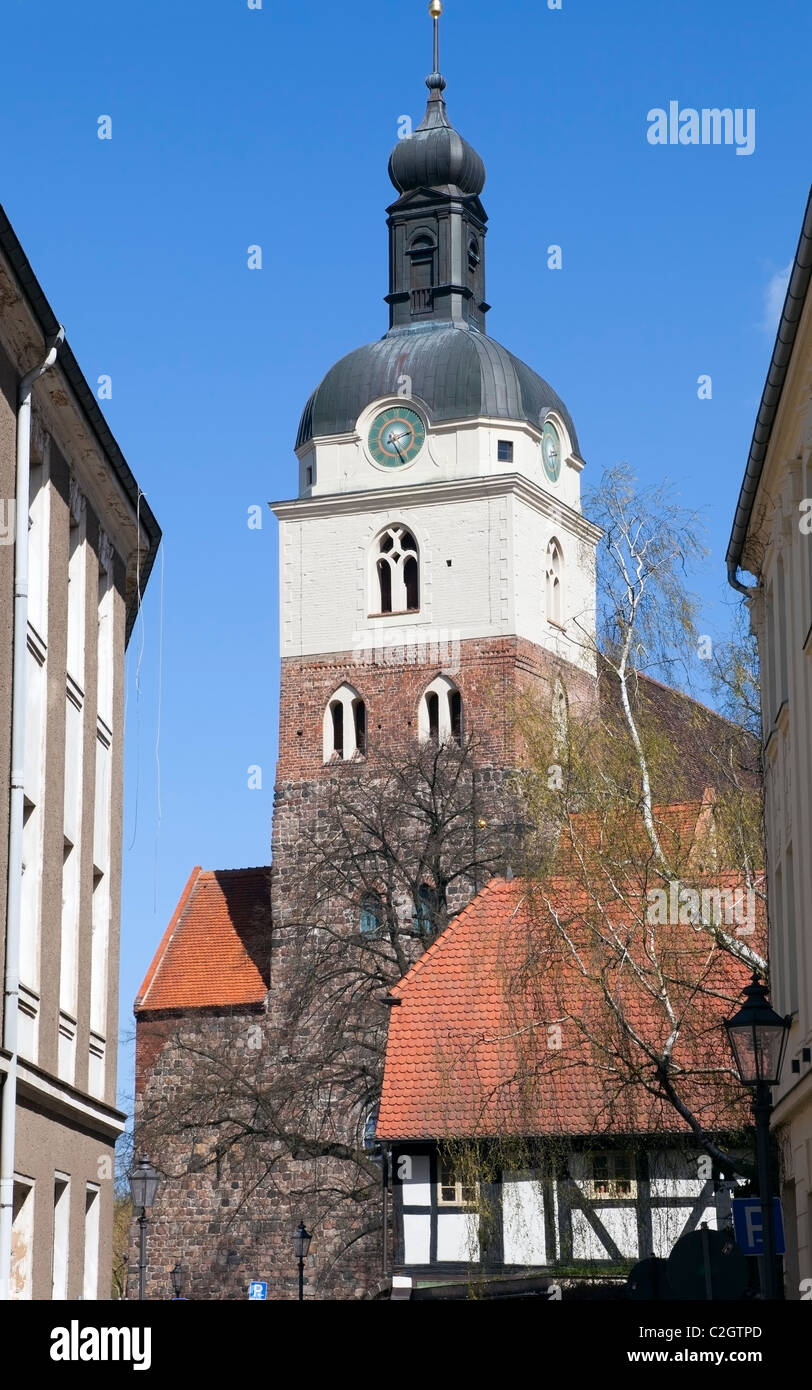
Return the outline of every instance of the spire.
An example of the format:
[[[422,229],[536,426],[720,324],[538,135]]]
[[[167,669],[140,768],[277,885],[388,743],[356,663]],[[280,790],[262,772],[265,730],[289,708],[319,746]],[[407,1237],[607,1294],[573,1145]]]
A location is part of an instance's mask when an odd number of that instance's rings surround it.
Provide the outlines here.
[[[425,119],[418,129],[423,130],[438,126],[450,127],[446,112],[443,94],[447,84],[440,70],[440,54],[439,21],[442,14],[442,0],[431,0],[429,11],[433,20],[433,70],[426,79],[426,84],[429,89],[429,97]]]
[[[390,329],[414,326],[431,320],[485,329],[484,246],[487,218],[479,198],[485,183],[485,167],[477,151],[451,126],[443,96],[447,83],[440,70],[439,20],[443,9],[441,0],[431,0],[429,11],[433,21],[433,69],[425,81],[430,93],[422,124],[402,137],[389,158],[389,176],[400,197],[388,210],[390,234]]]

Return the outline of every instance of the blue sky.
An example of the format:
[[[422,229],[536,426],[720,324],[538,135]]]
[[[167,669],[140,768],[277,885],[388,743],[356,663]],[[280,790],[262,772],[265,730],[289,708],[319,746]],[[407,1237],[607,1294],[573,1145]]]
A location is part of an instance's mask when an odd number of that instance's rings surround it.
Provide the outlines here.
[[[0,197],[89,380],[113,377],[107,417],[164,530],[165,543],[129,653],[122,971],[122,1100],[131,1092],[131,1001],[192,866],[231,867],[268,862],[277,723],[278,651],[275,523],[268,510],[261,532],[247,526],[248,508],[295,492],[293,443],[303,402],[334,360],[386,330],[388,159],[401,115],[422,118],[432,47],[426,0],[380,0],[375,6],[235,0],[139,0],[138,5],[5,0],[2,108],[6,139]],[[571,0],[552,12],[542,0],[446,0],[442,44],[450,118],[487,162],[489,332],[551,381],[574,415],[591,482],[611,463],[625,459],[643,480],[674,479],[688,504],[705,507],[712,552],[697,585],[708,605],[707,630],[723,628],[729,612],[724,555],[782,298],[776,288],[795,250],[809,184],[808,54],[812,28],[809,0],[677,0],[669,5]],[[740,157],[733,147],[652,146],[646,139],[648,111],[676,100],[683,107],[755,108],[756,151]],[[563,270],[547,270],[547,246],[562,246]],[[263,270],[247,270],[248,246],[262,245]],[[697,377],[712,376],[712,400],[697,399]],[[263,767],[263,790],[248,790],[248,767]],[[96,137],[101,115],[112,118],[112,140]]]

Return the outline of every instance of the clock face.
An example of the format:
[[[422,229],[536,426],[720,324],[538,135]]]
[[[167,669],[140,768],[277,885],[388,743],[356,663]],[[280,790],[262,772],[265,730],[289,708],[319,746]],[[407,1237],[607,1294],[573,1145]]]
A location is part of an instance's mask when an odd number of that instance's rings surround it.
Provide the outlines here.
[[[369,434],[369,450],[376,463],[382,466],[396,468],[412,462],[420,452],[425,442],[426,432],[423,421],[415,411],[406,407],[390,407],[379,413],[372,423]]]
[[[562,458],[562,447],[559,433],[552,423],[546,422],[543,427],[541,442],[542,461],[546,475],[551,482],[556,482],[560,474]]]

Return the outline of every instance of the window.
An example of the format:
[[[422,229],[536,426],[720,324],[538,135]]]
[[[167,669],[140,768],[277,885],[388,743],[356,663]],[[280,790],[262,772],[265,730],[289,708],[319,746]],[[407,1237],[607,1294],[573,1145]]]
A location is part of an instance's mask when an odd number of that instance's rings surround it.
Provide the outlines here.
[[[367,713],[365,703],[356,690],[345,684],[333,695],[325,711],[323,723],[323,762],[350,760],[357,756],[367,756]]]
[[[424,693],[420,703],[418,723],[420,742],[432,741],[442,743],[453,741],[461,746],[463,738],[463,713],[461,696],[453,682],[448,677],[440,676],[435,679]]]
[[[439,900],[437,891],[424,882],[419,888],[416,902],[413,908],[412,921],[412,928],[415,935],[422,936],[430,936],[436,934],[438,928]]]
[[[34,1220],[34,1180],[19,1177],[15,1175],[13,1183],[12,1242],[10,1280],[10,1296],[12,1300],[30,1300],[32,1295]]]
[[[306,467],[306,486],[311,487],[313,483],[313,468],[311,464]]]
[[[563,622],[562,582],[562,572],[563,564],[561,550],[557,541],[554,537],[550,541],[547,549],[545,575],[546,585],[546,610],[547,620],[561,626]]]
[[[478,269],[481,260],[478,243],[476,239],[472,237],[469,242],[468,255],[468,265],[470,274],[475,275]]]
[[[361,905],[360,924],[360,930],[363,935],[375,935],[380,931],[383,920],[383,908],[381,898],[377,893],[372,892],[364,895]]]
[[[438,1205],[473,1207],[477,1203],[479,1191],[479,1184],[464,1179],[452,1163],[443,1160],[440,1164],[440,1180],[438,1186]]]
[[[344,708],[342,703],[335,701],[331,706],[331,711],[333,726],[333,751],[339,758],[343,758],[344,754],[344,737],[343,733],[344,721]]]
[[[66,1175],[57,1174],[55,1179],[53,1213],[52,1280],[52,1299],[58,1301],[67,1299],[68,1283],[70,1220],[70,1181]]]
[[[85,500],[74,480],[70,480],[70,523],[68,579],[67,660],[67,669],[80,689],[84,689],[85,620],[85,606],[87,559],[86,540],[86,515]]]
[[[766,588],[764,611],[764,625],[760,642],[760,652],[763,656],[764,678],[763,682],[764,690],[764,742],[766,742],[771,732],[776,711],[775,694],[774,627],[773,584],[768,584]]]
[[[428,732],[429,738],[436,741],[439,740],[439,695],[435,692],[431,691],[426,694],[426,702],[428,721]]]
[[[448,698],[448,702],[451,737],[457,744],[461,744],[462,740],[462,709],[461,696],[457,690],[450,690]]]
[[[377,539],[375,550],[375,588],[372,606],[381,614],[387,614],[419,611],[419,561],[417,544],[411,532],[403,525],[392,525]]]
[[[788,988],[786,992],[787,1009],[789,1013],[797,1013],[799,1004],[798,983],[797,940],[795,910],[795,883],[793,850],[791,846],[787,849],[785,860],[786,872],[784,878],[785,901],[784,906],[784,925],[787,955],[787,978]]]
[[[512,463],[514,456],[514,447],[512,441],[499,440],[497,446],[497,451],[498,461],[504,463]]]
[[[568,704],[566,692],[561,680],[557,677],[554,687],[552,705],[552,714],[554,745],[554,753],[556,758],[566,745],[568,733]]]
[[[636,1196],[636,1183],[634,1179],[634,1159],[632,1154],[627,1152],[610,1152],[591,1155],[589,1161],[590,1180],[588,1184],[590,1195],[596,1198],[631,1198]]]
[[[83,1283],[83,1300],[95,1300],[98,1296],[100,1213],[100,1189],[93,1184],[87,1184],[85,1198],[84,1264]]]
[[[427,235],[418,235],[413,241],[409,249],[410,263],[411,314],[416,315],[430,312],[433,306],[433,288],[435,284],[435,248],[432,239]]]
[[[29,574],[28,621],[44,641],[47,637],[47,606],[50,506],[50,493],[45,462],[35,462],[32,458],[29,491]]]
[[[108,542],[103,546],[107,563],[100,559],[98,585],[97,634],[97,714],[111,730],[113,726],[113,704],[115,645],[114,622],[115,617],[112,556]]]
[[[367,748],[366,708],[363,700],[359,699],[353,702],[353,712],[356,750],[359,754],[365,756]]]
[[[380,1152],[380,1147],[376,1139],[376,1134],[378,1118],[378,1114],[377,1110],[372,1110],[367,1115],[364,1122],[362,1132],[362,1141],[365,1152],[371,1153]]]
[[[774,617],[776,636],[776,648],[778,685],[775,714],[789,696],[788,671],[788,635],[789,615],[787,607],[784,559],[779,555],[777,563],[777,574],[776,611]]]

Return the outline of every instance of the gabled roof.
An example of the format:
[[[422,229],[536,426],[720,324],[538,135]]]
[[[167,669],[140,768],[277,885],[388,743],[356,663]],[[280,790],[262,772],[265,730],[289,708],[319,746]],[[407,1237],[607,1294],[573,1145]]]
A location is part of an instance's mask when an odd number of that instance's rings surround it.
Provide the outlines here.
[[[187,1010],[255,1005],[263,1003],[268,990],[271,947],[271,923],[270,868],[264,867],[225,871],[204,871],[198,867],[194,869],[135,1000],[134,1010],[137,1017],[164,1010]]]
[[[550,935],[539,930],[539,910],[551,905],[578,944],[579,920],[589,909],[568,878],[551,879],[537,894],[524,882],[493,879],[412,968],[394,990],[377,1135],[384,1140],[659,1132],[686,1133],[687,1128],[672,1107],[638,1085],[625,1085],[604,1054],[585,1037],[584,1028],[597,1037],[607,1015],[597,990],[582,978],[569,951],[550,951]],[[682,1063],[731,1066],[721,1024],[750,973],[722,951],[710,949],[707,936],[681,926],[657,931],[672,934],[671,951],[693,955],[712,999],[703,994],[689,1003],[683,1037],[675,1055]],[[625,1011],[639,1031],[663,1042],[667,1022],[621,960],[611,988],[623,997]],[[696,1075],[682,1092],[699,1120],[717,1131],[726,1126],[719,1120],[740,1121],[741,1093],[734,1089],[721,1110],[717,1086]],[[625,930],[626,917],[620,904],[607,912],[620,931]]]

